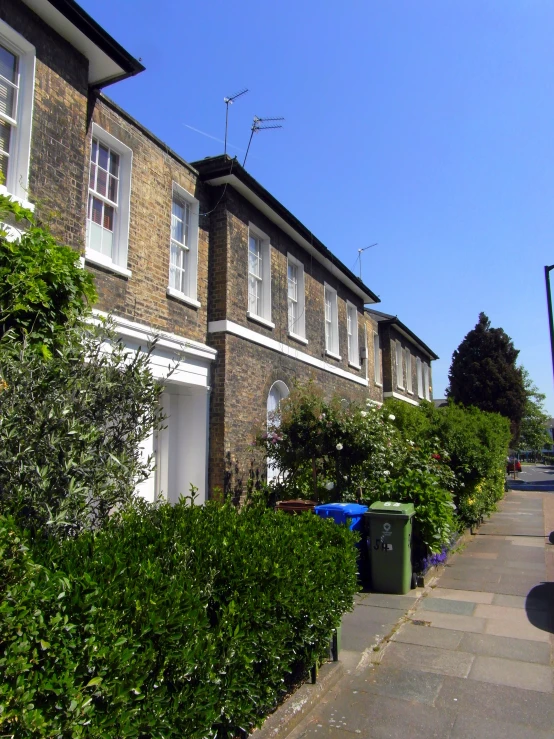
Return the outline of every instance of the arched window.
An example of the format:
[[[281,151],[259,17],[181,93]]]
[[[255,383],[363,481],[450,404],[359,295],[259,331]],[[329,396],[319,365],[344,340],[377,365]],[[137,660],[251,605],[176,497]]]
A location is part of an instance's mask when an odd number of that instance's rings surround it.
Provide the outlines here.
[[[281,401],[289,395],[289,390],[286,384],[281,381],[275,381],[271,387],[267,399],[267,422],[268,426],[278,426],[280,422],[279,413],[280,405]],[[279,470],[269,457],[267,463],[267,481],[270,482],[278,477],[280,473]]]

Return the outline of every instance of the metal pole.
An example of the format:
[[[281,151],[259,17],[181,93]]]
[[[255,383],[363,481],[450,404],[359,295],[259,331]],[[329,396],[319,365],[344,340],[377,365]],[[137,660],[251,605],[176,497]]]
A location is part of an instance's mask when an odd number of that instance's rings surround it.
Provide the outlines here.
[[[552,310],[552,301],[550,281],[550,271],[554,269],[554,265],[544,267],[547,296],[548,313],[550,333],[551,353],[552,357],[553,375],[554,373],[554,322]]]

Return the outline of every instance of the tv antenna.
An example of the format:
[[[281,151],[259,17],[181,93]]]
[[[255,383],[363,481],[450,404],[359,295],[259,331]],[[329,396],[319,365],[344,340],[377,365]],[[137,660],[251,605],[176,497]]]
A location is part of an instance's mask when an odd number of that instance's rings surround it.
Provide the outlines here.
[[[243,168],[245,164],[254,134],[262,130],[279,129],[283,127],[282,125],[273,123],[277,121],[285,121],[284,117],[261,118],[255,115],[253,121],[251,128],[251,133],[247,149],[243,163]],[[268,123],[270,125],[259,125]]]
[[[371,245],[358,249],[358,257],[357,261],[359,262],[359,277],[361,281],[362,279],[362,252],[363,252],[379,244],[377,242]]]
[[[224,142],[224,155],[226,155],[227,142],[228,124],[228,119],[229,105],[233,103],[236,99],[247,93],[249,90],[246,88],[228,97],[224,97],[224,101],[226,105],[225,135]]]

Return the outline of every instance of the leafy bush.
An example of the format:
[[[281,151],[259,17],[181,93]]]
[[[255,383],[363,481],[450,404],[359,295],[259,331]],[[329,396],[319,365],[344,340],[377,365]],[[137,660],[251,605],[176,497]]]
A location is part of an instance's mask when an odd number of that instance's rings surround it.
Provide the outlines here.
[[[12,628],[9,650],[2,641],[0,658],[6,676],[0,718],[2,733],[16,732],[17,736],[150,737],[233,737],[259,723],[285,693],[291,680],[326,651],[331,630],[351,606],[357,588],[354,536],[348,529],[311,515],[292,517],[253,505],[238,511],[230,505],[191,506],[184,500],[177,505],[150,506],[142,501],[112,517],[99,532],[86,532],[70,540],[47,540],[34,549],[45,577],[35,579],[33,602],[26,609],[26,628]],[[20,652],[26,653],[27,634],[36,631],[45,644],[36,648],[20,679]],[[0,630],[5,631],[6,612],[0,609]],[[25,592],[18,591],[20,611],[25,607]],[[34,686],[32,693],[23,691],[22,685]],[[65,596],[59,599],[61,582]]]
[[[297,386],[283,403],[280,416],[267,432],[259,435],[258,442],[284,473],[274,487],[279,497],[315,497],[320,500],[359,500],[369,504],[377,500],[398,500],[416,505],[416,538],[423,553],[437,552],[450,543],[456,527],[452,494],[455,487],[454,475],[444,461],[445,453],[436,440],[422,440],[418,443],[406,438],[394,425],[395,417],[388,408],[379,409],[369,402],[364,405],[334,399],[327,403],[313,386]]]
[[[0,294],[0,338],[10,333],[46,357],[65,339],[64,332],[88,311],[96,296],[92,275],[79,265],[79,253],[67,246],[59,245],[46,227],[36,222],[33,213],[4,195],[0,195]],[[17,231],[24,225],[25,231],[15,239],[5,224],[16,227]]]
[[[494,510],[496,502],[502,498],[504,493],[504,473],[506,456],[510,437],[509,421],[498,414],[482,411],[475,407],[466,407],[452,403],[437,409],[430,403],[422,403],[418,408],[396,400],[386,402],[386,408],[392,411],[395,417],[395,424],[403,436],[410,434],[416,437],[420,443],[440,443],[446,453],[445,460],[454,475],[453,489],[458,518],[462,527],[474,524]]]
[[[159,397],[161,388],[149,373],[149,352],[131,353],[118,343],[107,329],[90,327],[67,328],[64,340],[48,361],[24,345],[17,357],[11,352],[0,352],[0,513],[13,515],[24,528],[60,535],[73,535],[81,529],[101,525],[113,507],[124,503],[133,497],[137,484],[151,473],[150,461],[143,458],[140,444],[160,422]]]

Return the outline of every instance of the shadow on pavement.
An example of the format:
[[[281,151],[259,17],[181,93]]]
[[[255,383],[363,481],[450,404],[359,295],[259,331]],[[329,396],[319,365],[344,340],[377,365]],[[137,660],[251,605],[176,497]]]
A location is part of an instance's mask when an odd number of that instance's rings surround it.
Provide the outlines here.
[[[537,628],[550,633],[554,633],[554,582],[546,582],[532,588],[527,596],[525,606],[527,616],[530,623]]]

